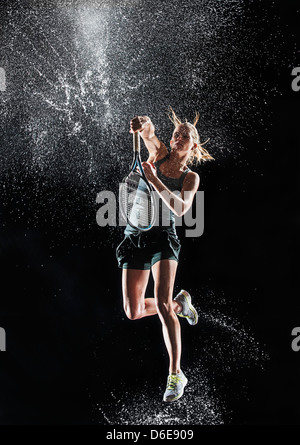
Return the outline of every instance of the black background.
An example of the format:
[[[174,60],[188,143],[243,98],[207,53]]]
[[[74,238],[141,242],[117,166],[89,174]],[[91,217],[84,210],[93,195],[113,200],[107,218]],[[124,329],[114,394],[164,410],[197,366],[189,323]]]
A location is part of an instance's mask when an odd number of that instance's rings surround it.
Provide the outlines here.
[[[117,393],[120,400],[124,392],[133,392],[151,379],[154,389],[167,370],[167,361],[157,318],[132,322],[126,320],[122,310],[120,280],[121,274],[116,265],[114,250],[122,235],[120,229],[98,227],[95,221],[95,192],[102,190],[99,184],[76,189],[64,179],[47,181],[47,171],[38,179],[24,168],[24,161],[17,151],[13,154],[15,162],[2,173],[1,183],[3,194],[1,213],[1,289],[0,326],[5,328],[7,336],[7,352],[2,354],[0,371],[1,387],[0,424],[106,424],[105,416],[94,409],[96,404],[113,406],[112,392]],[[277,92],[269,95],[263,113],[264,124],[259,127],[249,115],[250,129],[246,134],[240,134],[239,143],[244,148],[241,157],[221,156],[214,150],[215,162],[199,168],[201,179],[200,189],[205,191],[205,233],[198,239],[184,238],[183,230],[179,230],[183,245],[176,283],[177,289],[188,277],[191,288],[224,293],[226,302],[225,311],[239,320],[250,331],[269,357],[262,367],[249,366],[227,373],[211,370],[214,383],[226,408],[223,418],[225,424],[299,424],[299,388],[300,354],[291,350],[291,330],[300,324],[297,243],[299,187],[298,173],[299,167],[299,94],[291,89],[291,69],[299,65],[295,49],[299,41],[299,13],[296,2],[278,2],[273,4],[268,27],[256,34],[255,47],[260,50],[260,39],[272,29],[274,20],[281,25],[284,43],[280,50],[289,55],[274,67],[265,54],[256,65],[245,66],[250,78],[263,78],[267,90]],[[186,358],[200,339],[207,345],[213,335],[217,344],[222,345],[222,333],[203,323],[202,331],[195,334],[183,326]],[[5,136],[16,129],[14,147],[21,145],[25,137],[21,129],[24,110],[11,116],[4,124],[3,149],[7,148]],[[268,2],[249,2],[247,11],[249,22],[255,29],[268,7]],[[123,168],[109,165],[107,169],[107,182],[112,184]],[[209,312],[210,306],[209,298],[203,295],[199,302]],[[205,356],[206,368],[213,367],[216,359]],[[128,109],[128,116],[122,116],[124,131],[131,116]],[[75,210],[70,219],[65,215],[70,206]],[[184,114],[190,105],[185,104],[178,110]],[[151,99],[146,108],[151,117]],[[225,353],[219,355],[219,360],[227,360]],[[37,188],[37,179],[43,187]]]

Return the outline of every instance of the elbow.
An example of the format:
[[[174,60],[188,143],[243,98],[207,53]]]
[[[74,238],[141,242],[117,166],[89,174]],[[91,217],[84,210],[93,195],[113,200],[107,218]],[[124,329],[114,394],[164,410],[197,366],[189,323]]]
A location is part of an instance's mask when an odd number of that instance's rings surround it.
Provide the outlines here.
[[[186,210],[184,206],[180,206],[182,207],[178,209],[174,209],[174,213],[177,217],[181,217],[186,213],[187,209]]]
[[[173,214],[174,212],[175,216],[180,217],[183,215],[183,212],[174,211]]]
[[[174,214],[178,217],[182,217],[188,211],[192,204],[183,202],[181,205],[174,209]]]

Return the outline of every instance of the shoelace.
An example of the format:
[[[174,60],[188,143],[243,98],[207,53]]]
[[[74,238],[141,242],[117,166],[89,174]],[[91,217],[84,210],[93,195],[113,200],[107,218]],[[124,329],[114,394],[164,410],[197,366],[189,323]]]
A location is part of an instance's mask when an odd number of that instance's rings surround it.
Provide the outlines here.
[[[167,389],[169,390],[173,390],[177,387],[176,386],[180,381],[180,377],[172,374],[173,375],[169,375],[168,378]]]

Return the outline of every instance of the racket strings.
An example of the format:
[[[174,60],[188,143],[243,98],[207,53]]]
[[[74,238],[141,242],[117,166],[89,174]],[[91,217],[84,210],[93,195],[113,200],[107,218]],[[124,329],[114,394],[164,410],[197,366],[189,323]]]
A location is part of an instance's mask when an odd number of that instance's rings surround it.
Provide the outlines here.
[[[139,229],[145,230],[153,224],[154,214],[154,207],[153,198],[151,195],[151,191],[141,176],[135,174],[130,177],[128,177],[122,185],[120,192],[120,204],[125,217],[129,223],[131,225]]]

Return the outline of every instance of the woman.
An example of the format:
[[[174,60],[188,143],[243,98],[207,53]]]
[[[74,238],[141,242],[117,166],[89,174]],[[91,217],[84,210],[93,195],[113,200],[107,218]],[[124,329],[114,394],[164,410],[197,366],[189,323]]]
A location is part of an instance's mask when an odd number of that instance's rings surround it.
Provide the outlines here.
[[[198,174],[189,170],[188,165],[196,161],[213,159],[205,149],[201,146],[198,132],[195,126],[199,118],[198,112],[193,124],[186,122],[182,123],[171,108],[170,117],[175,127],[170,144],[170,152],[166,147],[156,136],[154,126],[148,116],[139,116],[132,119],[130,123],[130,133],[139,132],[149,153],[148,161],[143,163],[145,175],[160,197],[160,212],[163,216],[163,224],[154,227],[148,232],[142,233],[128,225],[125,230],[125,238],[117,248],[117,255],[119,266],[123,268],[122,282],[124,309],[128,319],[135,320],[148,316],[158,314],[162,325],[164,339],[169,357],[169,374],[163,400],[167,402],[175,401],[182,396],[187,380],[180,367],[181,349],[181,336],[180,325],[177,316],[185,317],[191,326],[198,322],[198,315],[191,302],[191,297],[188,292],[183,290],[173,299],[173,290],[180,248],[180,243],[176,233],[174,215],[181,216],[186,213],[191,206],[200,181]],[[145,293],[151,269],[154,281],[154,298],[145,298]]]

